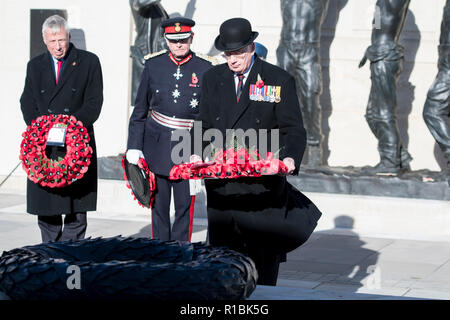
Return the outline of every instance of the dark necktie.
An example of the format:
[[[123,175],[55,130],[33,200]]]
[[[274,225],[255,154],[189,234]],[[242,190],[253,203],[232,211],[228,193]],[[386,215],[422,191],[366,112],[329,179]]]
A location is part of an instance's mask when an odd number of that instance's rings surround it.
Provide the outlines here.
[[[58,60],[57,63],[58,67],[56,75],[56,84],[58,84],[58,80],[61,69],[62,63],[63,63],[62,60]]]
[[[238,103],[242,92],[244,79],[244,75],[243,74],[239,74],[237,75],[239,80],[237,88],[237,101]]]

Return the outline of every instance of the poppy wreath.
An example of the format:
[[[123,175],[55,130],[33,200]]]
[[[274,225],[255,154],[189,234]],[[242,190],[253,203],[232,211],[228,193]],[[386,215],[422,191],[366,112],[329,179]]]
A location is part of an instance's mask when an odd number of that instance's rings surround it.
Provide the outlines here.
[[[90,138],[88,133],[82,122],[77,120],[74,116],[64,115],[52,115],[42,115],[34,120],[30,124],[22,135],[23,139],[21,143],[19,159],[22,161],[22,166],[28,177],[32,181],[44,187],[57,188],[65,187],[82,178],[87,171],[91,161],[93,150],[89,144]],[[56,124],[63,125],[67,125],[65,139],[66,153],[65,157],[54,160],[48,158],[45,152],[49,130]]]
[[[207,162],[200,162],[186,163],[174,166],[171,170],[168,178],[172,180],[185,179],[204,179],[213,178],[224,179],[229,178],[231,179],[243,177],[259,177],[263,175],[288,174],[288,170],[287,166],[277,158],[275,158],[273,152],[267,152],[266,157],[263,159],[257,151],[250,152],[244,148],[237,149],[231,148],[219,151],[214,154],[214,160]]]
[[[155,181],[155,177],[154,173],[150,171],[148,166],[144,159],[145,158],[140,158],[137,164],[139,168],[143,170],[148,178],[149,185],[150,189],[150,193],[151,195],[149,207],[152,207],[152,205],[154,201],[156,184]],[[122,159],[122,167],[124,170],[124,179],[126,182],[126,187],[130,189],[131,191],[131,195],[133,196],[134,200],[137,200],[139,205],[144,208],[146,208],[146,206],[141,203],[136,197],[133,192],[129,181],[125,171],[125,163],[126,155],[124,155]]]
[[[247,299],[255,289],[258,275],[254,262],[245,255],[224,247],[214,247],[199,242],[195,243],[180,241],[163,241],[155,239],[124,237],[118,237],[62,241],[23,247],[3,252],[0,258],[0,292],[4,292],[11,300],[29,301],[34,300],[90,301],[95,300],[143,301],[224,300],[240,300]],[[75,290],[68,287],[71,276],[68,268],[78,266],[81,277],[81,286]]]

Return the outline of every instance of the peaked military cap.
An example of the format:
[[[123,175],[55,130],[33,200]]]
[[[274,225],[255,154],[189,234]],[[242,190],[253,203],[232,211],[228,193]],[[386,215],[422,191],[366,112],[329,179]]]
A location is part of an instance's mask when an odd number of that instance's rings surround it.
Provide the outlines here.
[[[166,20],[161,23],[161,26],[164,30],[164,34],[167,40],[179,40],[186,39],[190,37],[192,33],[191,27],[195,25],[195,22],[191,19],[186,18],[182,17],[178,17],[172,18]]]

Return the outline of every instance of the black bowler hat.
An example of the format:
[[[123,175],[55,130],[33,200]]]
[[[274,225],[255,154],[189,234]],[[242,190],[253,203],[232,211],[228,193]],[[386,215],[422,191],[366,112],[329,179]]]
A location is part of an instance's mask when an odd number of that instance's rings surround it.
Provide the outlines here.
[[[249,21],[243,18],[232,18],[222,23],[220,27],[220,33],[215,40],[215,46],[218,50],[223,51],[233,51],[238,50],[250,44],[255,40],[259,33],[252,30],[251,25]]]
[[[195,22],[191,19],[180,17],[175,17],[177,18],[172,18],[165,20],[161,23],[161,27],[164,29],[164,33],[165,37],[169,40],[179,40],[186,39],[190,37],[192,33],[191,27],[195,25]]]

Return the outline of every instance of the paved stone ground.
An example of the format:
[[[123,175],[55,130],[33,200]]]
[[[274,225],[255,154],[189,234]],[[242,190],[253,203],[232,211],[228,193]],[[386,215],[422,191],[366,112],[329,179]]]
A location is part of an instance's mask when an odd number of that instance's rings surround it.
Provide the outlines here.
[[[314,233],[308,241],[301,247],[288,254],[287,261],[281,265],[277,287],[258,286],[250,299],[265,300],[325,299],[329,300],[392,299],[450,299],[450,242],[436,242],[366,237],[360,236],[347,229],[333,229]],[[36,244],[41,241],[36,217],[25,213],[25,195],[0,193],[0,252],[22,246]],[[149,220],[144,216],[127,220],[108,213],[89,213],[88,221],[87,237],[108,237],[117,235],[139,237],[150,237]],[[195,218],[192,242],[204,241],[206,237],[207,220]]]

